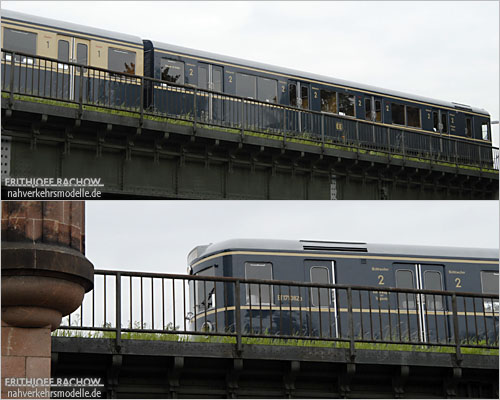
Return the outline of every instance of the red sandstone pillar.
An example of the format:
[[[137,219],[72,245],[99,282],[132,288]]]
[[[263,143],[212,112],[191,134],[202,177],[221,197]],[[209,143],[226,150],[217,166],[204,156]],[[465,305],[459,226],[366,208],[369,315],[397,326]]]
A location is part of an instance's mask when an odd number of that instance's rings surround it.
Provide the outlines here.
[[[51,341],[50,333],[58,327],[63,316],[67,315],[79,307],[85,293],[93,288],[93,265],[85,258],[84,225],[84,201],[53,201],[49,202],[27,201],[2,202],[2,249],[1,262],[2,280],[1,309],[2,329],[1,351],[2,381],[1,398],[18,397],[27,397],[18,390],[38,390],[39,394],[44,391],[47,398],[49,386],[19,387],[12,386],[13,378],[41,378],[50,379]]]

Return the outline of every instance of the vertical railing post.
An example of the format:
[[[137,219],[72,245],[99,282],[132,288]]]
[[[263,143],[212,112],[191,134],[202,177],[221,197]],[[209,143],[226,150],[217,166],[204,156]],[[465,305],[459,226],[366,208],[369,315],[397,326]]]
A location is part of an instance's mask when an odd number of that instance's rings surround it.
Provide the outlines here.
[[[197,127],[197,100],[198,92],[196,86],[194,89],[193,112],[193,133],[196,133]]]
[[[402,149],[403,158],[404,160],[406,156],[405,143],[405,131],[403,130],[401,130],[402,147]]]
[[[325,142],[325,114],[321,114],[321,139],[323,146]]]
[[[15,52],[14,52],[12,53],[11,54],[11,59],[10,78],[10,91],[9,104],[9,108],[12,108],[13,103],[14,83],[14,72],[15,62],[14,64],[15,56]]]
[[[116,312],[116,341],[115,339],[116,348],[119,349],[121,348],[121,273],[117,271],[116,276],[115,286],[116,298],[116,302],[115,306]]]
[[[144,96],[145,84],[145,80],[143,76],[139,77],[140,81],[140,121],[139,121],[141,128],[143,123],[144,109]]]
[[[83,109],[83,66],[79,66],[79,73],[80,77],[79,84],[79,100],[78,98],[79,104],[79,106],[78,115],[80,119],[82,117]]]
[[[245,123],[244,108],[244,101],[245,100],[241,99],[241,136],[243,139]]]
[[[452,296],[452,308],[453,318],[454,332],[455,340],[456,356],[458,363],[462,358],[460,344],[459,332],[458,319],[457,304],[456,295],[455,292]]]
[[[353,315],[352,296],[352,291],[351,287],[348,287],[347,290],[348,305],[349,327],[349,332],[350,346],[349,350],[351,361],[355,356],[355,350],[354,329]]]
[[[242,350],[242,346],[241,315],[241,300],[240,285],[240,281],[236,279],[235,286],[235,314],[236,322],[235,320],[236,338],[236,350],[239,354]]]

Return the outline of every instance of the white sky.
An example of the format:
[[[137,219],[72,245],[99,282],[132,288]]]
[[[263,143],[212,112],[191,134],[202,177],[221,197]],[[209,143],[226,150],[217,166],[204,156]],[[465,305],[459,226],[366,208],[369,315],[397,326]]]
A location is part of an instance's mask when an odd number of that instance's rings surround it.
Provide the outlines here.
[[[86,255],[97,269],[105,269],[173,273],[186,273],[188,253],[196,246],[234,238],[265,238],[307,240],[349,241],[391,244],[403,244],[498,248],[499,238],[499,210],[497,201],[259,201],[87,201],[86,206]]]
[[[320,74],[443,100],[459,102],[489,110],[492,120],[499,120],[499,5],[497,1],[391,2],[298,2],[161,2],[106,2],[102,1],[86,2],[2,1],[4,8],[135,35],[140,37]],[[493,128],[494,143],[498,146],[498,124]]]

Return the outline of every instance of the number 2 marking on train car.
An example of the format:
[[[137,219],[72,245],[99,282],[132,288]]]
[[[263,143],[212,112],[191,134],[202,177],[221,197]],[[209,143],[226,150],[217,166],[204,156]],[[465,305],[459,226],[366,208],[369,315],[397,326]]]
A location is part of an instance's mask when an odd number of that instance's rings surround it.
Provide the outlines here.
[[[229,74],[228,79],[229,83],[232,83],[232,76],[230,75]]]
[[[382,275],[378,275],[378,281],[379,279],[378,284],[380,285],[384,285],[384,276]]]
[[[462,288],[461,283],[461,278],[457,278],[459,277],[455,278],[456,288]]]
[[[193,70],[191,67],[189,70],[189,76],[193,76]]]

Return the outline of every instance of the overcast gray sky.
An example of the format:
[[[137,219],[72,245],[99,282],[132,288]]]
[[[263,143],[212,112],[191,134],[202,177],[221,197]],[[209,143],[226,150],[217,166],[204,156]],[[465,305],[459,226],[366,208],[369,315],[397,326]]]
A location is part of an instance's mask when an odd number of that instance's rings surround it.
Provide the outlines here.
[[[387,202],[375,201],[90,201],[86,203],[86,254],[97,269],[108,269],[173,273],[186,273],[186,259],[189,252],[196,246],[233,238],[255,238],[300,239],[338,241],[358,241],[370,243],[431,245],[498,248],[499,238],[499,210],[497,201],[393,201]]]
[[[483,108],[489,111],[493,120],[499,120],[499,1],[389,2],[196,2],[103,2],[47,2],[3,1],[1,7],[29,13],[136,35],[141,37],[261,62],[287,67],[448,101],[453,101]],[[493,128],[495,145],[498,145],[498,124]]]

